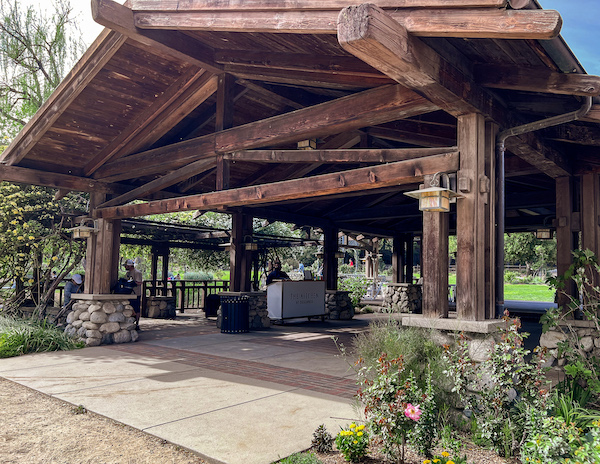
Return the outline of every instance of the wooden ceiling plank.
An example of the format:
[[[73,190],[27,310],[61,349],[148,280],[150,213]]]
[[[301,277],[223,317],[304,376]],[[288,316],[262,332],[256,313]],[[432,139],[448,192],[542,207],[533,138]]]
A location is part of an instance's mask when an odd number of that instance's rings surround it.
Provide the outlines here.
[[[228,207],[258,205],[272,202],[317,197],[346,192],[358,192],[411,183],[422,180],[423,176],[440,172],[455,172],[459,166],[459,157],[457,153],[442,154],[413,160],[401,161],[380,166],[364,168],[337,173],[241,188],[146,203],[95,209],[93,215],[102,218],[116,218],[133,217],[170,212],[195,210],[196,209],[207,210],[226,206]]]
[[[340,56],[299,53],[283,53],[246,50],[216,50],[215,55],[215,61],[220,64],[227,65],[288,70],[292,71],[301,70],[312,72],[342,74],[370,77],[381,77],[381,72],[373,68],[364,62],[352,56]]]
[[[84,168],[84,174],[89,177],[104,164],[127,152],[135,151],[135,147],[142,143],[140,137],[146,143],[151,143],[148,139],[149,135],[156,134],[156,125],[172,127],[171,122],[178,122],[216,91],[216,77],[193,66],[185,73],[171,86],[150,106],[128,125],[129,130],[124,130],[90,160]],[[171,121],[173,111],[177,114],[175,121]],[[191,96],[199,96],[199,98],[192,99]],[[158,136],[163,135],[161,131]],[[168,119],[168,124],[164,121]],[[131,147],[132,143],[136,146]]]
[[[114,32],[105,30],[100,35],[70,72],[62,81],[53,93],[32,118],[4,152],[0,156],[0,162],[7,165],[18,164],[27,154],[86,87],[120,48],[125,43],[126,38]]]
[[[116,194],[121,194],[129,189],[127,186],[109,183],[88,178],[65,174],[44,171],[16,166],[0,165],[0,180],[4,181],[55,188],[68,191],[94,192]]]
[[[293,142],[303,139],[347,131],[404,118],[437,110],[437,106],[399,85],[391,85],[368,90],[302,109],[236,127],[216,133],[133,155],[108,163],[96,172],[95,178],[115,180],[154,174],[178,168],[198,159],[245,149],[259,148],[273,144]]]
[[[562,25],[562,19],[557,11],[547,10],[458,9],[436,9],[386,10],[388,14],[415,36],[426,37],[523,39],[548,40],[558,36]],[[134,25],[141,30],[217,31],[223,32],[265,33],[335,34],[337,29],[337,19],[340,8],[323,11],[231,11],[225,10],[198,12],[178,11],[133,12]]]
[[[126,203],[135,199],[140,198],[159,191],[194,176],[211,169],[215,166],[217,160],[211,159],[206,159],[191,163],[179,169],[147,183],[126,193],[112,199],[99,206],[104,207],[113,206]]]
[[[564,73],[556,72],[544,67],[527,68],[520,66],[504,66],[495,64],[491,65],[477,65],[474,70],[474,76],[477,83],[483,86],[493,88],[565,95],[596,96],[600,94],[600,77],[586,74]]]
[[[234,161],[245,161],[275,163],[350,163],[354,164],[363,163],[386,163],[457,151],[456,147],[446,147],[448,148],[398,149],[364,149],[300,150],[246,150],[225,154],[223,158]]]
[[[178,59],[203,68],[210,72],[217,74],[222,73],[222,67],[214,63],[212,56],[212,51],[205,46],[198,46],[191,37],[184,34],[166,33],[159,31],[142,31],[134,23],[134,17],[131,9],[112,0],[91,0],[92,14],[94,20],[98,23],[146,46],[151,47],[161,52]]]
[[[131,0],[131,8],[135,11],[209,11],[213,10],[256,11],[266,10],[270,11],[293,10],[320,10],[324,9],[335,10],[340,10],[348,6],[347,0],[271,0],[267,2],[263,0],[221,0],[217,1],[197,0]],[[382,8],[476,8],[501,8],[506,7],[508,0],[380,0],[376,3]]]

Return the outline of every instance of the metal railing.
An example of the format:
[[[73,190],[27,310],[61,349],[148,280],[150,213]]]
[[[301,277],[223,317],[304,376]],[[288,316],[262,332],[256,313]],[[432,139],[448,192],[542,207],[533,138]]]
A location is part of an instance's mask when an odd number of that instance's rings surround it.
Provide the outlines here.
[[[165,282],[161,280],[144,280],[142,286],[142,307],[146,308],[146,299],[153,296],[168,297],[175,297],[176,310],[183,312],[187,309],[195,309],[204,308],[207,295],[228,291],[229,287],[229,281],[219,280],[169,280]]]

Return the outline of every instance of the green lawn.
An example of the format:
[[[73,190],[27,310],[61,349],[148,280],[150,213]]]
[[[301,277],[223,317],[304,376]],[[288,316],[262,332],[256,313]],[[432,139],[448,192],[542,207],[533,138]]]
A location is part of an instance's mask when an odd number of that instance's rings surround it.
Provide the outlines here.
[[[504,296],[505,300],[539,301],[542,302],[554,302],[554,290],[543,284],[505,284],[504,291]]]

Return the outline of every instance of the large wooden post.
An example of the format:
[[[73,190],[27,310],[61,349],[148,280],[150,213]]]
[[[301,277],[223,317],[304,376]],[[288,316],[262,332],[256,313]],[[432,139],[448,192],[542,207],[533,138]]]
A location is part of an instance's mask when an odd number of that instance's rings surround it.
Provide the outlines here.
[[[409,233],[407,237],[406,254],[406,265],[405,282],[413,284],[414,268],[414,235]]]
[[[392,264],[392,283],[400,283],[405,281],[406,249],[406,238],[405,234],[401,234],[393,237]]]
[[[338,250],[338,229],[333,227],[328,227],[323,229],[324,235],[324,262],[323,273],[326,284],[326,290],[337,290],[338,270],[337,259],[335,255]]]
[[[460,169],[458,173],[458,190],[465,197],[457,200],[457,319],[474,320],[484,320],[486,315],[486,288],[486,220],[485,209],[488,196],[485,186],[489,184],[489,179],[485,174],[486,134],[484,117],[479,114],[470,114],[458,117],[458,148],[460,152]]]
[[[84,293],[97,294],[106,294],[110,293],[111,288],[116,281],[118,273],[118,251],[120,244],[121,222],[117,220],[98,219],[96,222],[98,232],[89,238],[87,244]],[[91,194],[90,199],[90,212],[97,205],[105,201],[106,196],[103,194]]]
[[[485,203],[484,212],[485,235],[486,239],[485,244],[485,319],[491,319],[495,318],[496,310],[496,199],[496,136],[498,132],[498,125],[488,122],[485,127],[485,153],[484,166],[485,172],[483,180],[480,186],[480,190],[488,191],[483,193]],[[498,278],[504,279],[503,275]]]
[[[573,259],[572,254],[575,242],[572,228],[573,198],[573,177],[560,177],[556,179],[556,231],[557,253],[557,274],[562,276],[566,272],[572,263]],[[568,280],[562,292],[559,292],[557,296],[557,302],[559,306],[565,306],[570,301],[567,295],[574,296],[574,289],[573,280]]]
[[[448,232],[448,213],[440,212],[423,212],[423,229],[421,266],[423,281],[423,316],[431,318],[448,318],[448,312]],[[426,176],[424,185],[429,186],[430,177]]]
[[[251,273],[252,255],[252,251],[245,249],[245,238],[252,237],[252,216],[240,212],[232,213],[232,225],[230,253],[230,291],[235,292],[250,291],[251,287],[250,277]]]
[[[600,253],[600,229],[599,225],[600,215],[600,184],[598,174],[592,173],[581,175],[581,219],[582,241],[582,248],[591,250],[597,257]]]

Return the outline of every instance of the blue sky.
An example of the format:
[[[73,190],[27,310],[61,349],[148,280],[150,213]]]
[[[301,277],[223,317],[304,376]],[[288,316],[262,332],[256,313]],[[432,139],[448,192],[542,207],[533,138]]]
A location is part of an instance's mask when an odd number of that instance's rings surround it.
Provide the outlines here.
[[[588,74],[600,75],[600,51],[599,47],[600,37],[600,0],[538,0],[544,9],[553,9],[559,11],[563,19],[563,25],[561,34]]]

